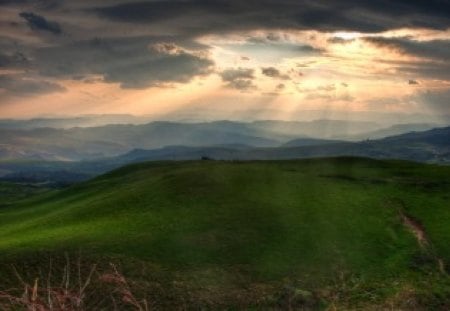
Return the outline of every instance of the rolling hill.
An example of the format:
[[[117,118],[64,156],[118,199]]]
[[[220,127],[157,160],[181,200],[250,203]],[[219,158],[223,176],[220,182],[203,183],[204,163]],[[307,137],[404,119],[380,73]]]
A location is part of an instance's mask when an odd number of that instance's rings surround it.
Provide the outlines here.
[[[17,262],[39,252],[70,253],[82,250],[88,260],[99,258],[106,262],[118,260],[129,267],[127,271],[142,278],[142,268],[146,271],[142,286],[156,286],[165,293],[175,292],[179,295],[171,298],[163,295],[153,302],[169,308],[180,308],[183,304],[195,308],[276,308],[287,289],[290,294],[292,289],[299,308],[337,306],[343,309],[393,305],[400,309],[450,306],[450,285],[445,270],[450,261],[450,216],[448,203],[450,190],[450,167],[395,161],[383,161],[355,158],[337,158],[288,161],[248,162],[195,161],[191,162],[153,162],[130,165],[60,191],[45,192],[24,200],[16,200],[0,208],[0,261],[11,257]],[[427,242],[421,245],[414,235],[420,229]],[[138,261],[137,267],[129,263]]]

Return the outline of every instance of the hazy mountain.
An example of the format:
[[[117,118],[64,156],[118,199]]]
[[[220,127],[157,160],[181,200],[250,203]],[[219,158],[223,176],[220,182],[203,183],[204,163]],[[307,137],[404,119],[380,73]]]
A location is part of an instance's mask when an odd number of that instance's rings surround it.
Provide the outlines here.
[[[51,161],[0,161],[0,176],[5,180],[16,180],[21,177],[24,181],[32,177],[36,180],[42,178],[39,182],[68,183],[73,175],[76,182],[81,177],[88,178],[108,171],[126,164],[147,161],[184,160],[196,160],[202,158],[220,160],[266,160],[345,156],[355,156],[382,159],[400,159],[433,163],[450,164],[450,127],[444,127],[422,132],[409,133],[377,140],[369,140],[358,142],[338,142],[303,146],[287,147],[258,148],[242,145],[198,146],[168,146],[150,150],[136,149],[119,156],[87,161],[71,162]],[[57,176],[63,176],[62,180]]]
[[[386,137],[391,136],[398,135],[410,132],[423,131],[429,130],[437,127],[437,125],[432,123],[412,123],[408,124],[399,124],[393,125],[389,127],[380,129],[373,131],[367,131],[366,133],[355,135],[353,138],[357,140],[372,139],[377,139]]]
[[[0,159],[36,159],[59,160],[72,160],[93,159],[118,155],[137,148],[154,149],[172,145],[197,146],[226,145],[234,144],[258,147],[275,147],[295,138],[304,137],[311,137],[318,138],[333,136],[345,137],[351,134],[360,133],[363,129],[376,128],[375,124],[364,122],[351,122],[331,120],[321,120],[310,122],[262,121],[249,123],[226,121],[221,121],[198,123],[154,122],[140,125],[124,124],[115,124],[88,128],[80,127],[59,129],[51,128],[23,129],[0,129]]]
[[[278,134],[274,134],[269,137],[264,137],[262,131],[249,128],[243,123],[220,122],[192,124],[165,122],[155,122],[143,125],[109,125],[100,127],[63,129],[43,128],[27,130],[0,129],[0,154],[3,159],[36,159],[59,160],[75,160],[101,158],[121,154],[136,148],[156,149],[169,145],[204,146],[222,144],[239,144],[260,147],[276,146],[280,144],[279,139],[287,140],[288,138]]]
[[[65,129],[46,128],[28,129],[0,129],[0,159],[14,159],[66,161],[91,160],[117,156],[136,149],[163,150],[156,155],[152,155],[152,159],[182,159],[199,158],[202,149],[209,152],[211,157],[227,159],[254,159],[327,156],[332,155],[356,155],[376,157],[404,157],[406,152],[418,149],[412,142],[398,143],[394,147],[382,140],[356,143],[342,142],[343,138],[356,136],[369,129],[376,128],[377,124],[366,122],[351,122],[335,120],[319,120],[308,122],[267,121],[245,122],[221,121],[197,123],[153,122],[141,125],[119,124],[85,128],[80,127]],[[401,125],[373,133],[372,135],[385,135],[381,133],[399,132],[431,126],[427,124],[415,124],[413,125]],[[416,160],[425,161],[431,160],[432,156],[423,154],[425,150],[432,151],[437,149],[423,141]],[[187,147],[196,147],[193,149],[182,149]],[[184,146],[175,148],[166,146]],[[392,155],[393,148],[397,148]],[[335,140],[331,138],[337,138],[342,140]]]
[[[322,145],[340,143],[345,141],[333,140],[322,139],[306,138],[299,138],[286,142],[288,143],[283,144],[282,147],[294,147],[311,146]]]
[[[154,150],[137,150],[116,158],[116,160],[125,161],[165,160],[197,159],[202,156],[215,159],[228,160],[253,160],[276,159],[288,159],[314,157],[343,156],[357,156],[377,158],[403,159],[424,162],[450,163],[450,127],[445,127],[422,132],[409,133],[377,140],[370,140],[358,142],[334,142],[326,141],[322,144],[289,147],[284,146],[276,148],[246,148],[240,149],[212,147],[204,148],[176,147],[170,147]],[[320,141],[312,140],[318,143]]]
[[[317,120],[305,122],[291,121],[276,121],[268,120],[266,121],[256,121],[251,123],[251,126],[255,128],[273,132],[296,136],[296,138],[303,137],[328,139],[333,138],[344,139],[348,137],[370,131],[382,128],[379,124],[372,122],[355,121],[333,120]]]
[[[148,122],[149,117],[140,117],[124,114],[106,114],[104,115],[85,115],[76,117],[42,118],[37,118],[21,120],[15,119],[0,119],[0,129],[25,129],[48,128],[59,128],[88,127],[93,127],[102,126],[110,124],[139,124]]]

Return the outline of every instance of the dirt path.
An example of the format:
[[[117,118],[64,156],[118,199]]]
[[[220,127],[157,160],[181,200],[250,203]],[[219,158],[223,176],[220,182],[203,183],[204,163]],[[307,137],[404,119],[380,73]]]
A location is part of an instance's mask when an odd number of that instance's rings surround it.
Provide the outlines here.
[[[422,249],[426,249],[430,247],[430,243],[425,231],[425,228],[416,220],[410,216],[405,213],[404,211],[400,211],[400,216],[403,223],[415,236],[419,245]],[[445,265],[444,260],[434,255],[436,262],[441,273],[447,274]]]
[[[404,225],[413,233],[417,240],[421,248],[425,248],[429,245],[429,241],[426,235],[424,227],[417,221],[403,212],[404,211],[400,211],[400,216]]]

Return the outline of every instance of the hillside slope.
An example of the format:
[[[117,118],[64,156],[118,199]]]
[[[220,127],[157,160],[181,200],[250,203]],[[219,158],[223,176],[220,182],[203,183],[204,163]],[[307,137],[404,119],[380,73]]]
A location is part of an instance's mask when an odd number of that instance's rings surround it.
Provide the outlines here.
[[[360,277],[367,281],[409,279],[411,275],[428,275],[424,271],[439,271],[434,258],[440,258],[445,265],[450,262],[450,213],[448,204],[450,189],[450,168],[404,162],[381,161],[353,158],[339,158],[294,161],[254,162],[156,162],[131,165],[62,191],[50,192],[0,209],[0,254],[20,256],[42,250],[65,251],[81,249],[89,255],[136,259],[149,263],[168,273],[175,273],[186,281],[202,288],[240,288],[254,282],[280,282],[286,279],[301,279],[303,286],[308,288],[327,284],[343,273]],[[430,247],[427,260],[421,260],[425,253],[401,219],[404,214],[416,220],[425,228]]]
[[[240,262],[280,260],[277,269],[291,271],[293,260],[300,269],[320,260],[328,261],[331,255],[344,265],[353,268],[372,262],[374,248],[383,255],[373,269],[381,268],[394,257],[397,261],[400,253],[414,246],[398,224],[398,206],[389,206],[391,201],[402,201],[406,209],[421,215],[420,201],[433,202],[434,212],[427,216],[435,218],[441,213],[448,212],[444,207],[450,180],[450,168],[398,163],[391,165],[387,162],[343,158],[335,160],[307,160],[303,161],[231,163],[210,161],[177,163],[146,163],[129,166],[60,192],[0,211],[0,233],[3,238],[0,245],[2,251],[70,245],[100,245],[102,251],[153,259],[166,256],[167,263],[195,263],[202,262],[219,263],[225,259]],[[141,237],[136,245],[127,243],[137,236]],[[442,253],[450,259],[450,249],[443,248]],[[430,224],[423,218],[425,226],[438,227],[436,223]],[[307,256],[303,250],[306,246],[311,251]],[[198,245],[197,241],[204,241],[206,245]],[[394,239],[391,230],[397,231]]]

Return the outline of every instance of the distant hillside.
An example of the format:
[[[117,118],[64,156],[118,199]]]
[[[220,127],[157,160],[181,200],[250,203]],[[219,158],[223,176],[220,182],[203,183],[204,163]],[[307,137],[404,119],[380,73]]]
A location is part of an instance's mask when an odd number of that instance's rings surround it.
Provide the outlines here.
[[[387,137],[392,136],[399,135],[411,132],[426,131],[438,127],[436,124],[428,123],[412,123],[410,124],[399,124],[391,126],[387,128],[384,128],[373,131],[368,131],[365,133],[356,135],[352,138],[358,140],[373,139],[378,139]]]
[[[147,117],[139,117],[123,114],[105,114],[103,115],[86,115],[77,117],[43,118],[37,118],[21,120],[11,119],[0,119],[0,129],[25,129],[48,128],[62,128],[66,129],[76,127],[93,127],[102,126],[110,124],[131,124],[146,123],[148,119]]]
[[[274,134],[268,138],[260,131],[248,128],[246,124],[223,122],[192,124],[186,123],[154,122],[143,125],[109,125],[100,127],[61,129],[44,128],[29,130],[14,130],[6,129],[0,130],[0,155],[3,155],[3,159],[37,159],[60,160],[73,160],[92,159],[121,154],[136,148],[145,148],[150,149],[163,147],[169,145],[204,146],[226,144],[240,144],[258,147],[266,147],[279,145],[280,134]]]
[[[297,147],[310,146],[323,145],[330,144],[341,143],[344,141],[334,140],[321,139],[307,138],[299,138],[286,142],[288,143],[283,144],[282,147]]]
[[[57,176],[60,171],[62,176],[77,176],[81,174],[85,176],[94,176],[126,164],[145,161],[184,160],[197,160],[203,158],[222,160],[269,160],[292,159],[339,156],[353,156],[368,157],[378,159],[399,159],[431,163],[450,164],[450,127],[445,127],[422,132],[417,132],[400,135],[377,140],[368,140],[360,142],[343,142],[326,140],[302,139],[293,141],[282,147],[260,148],[244,145],[229,144],[206,146],[169,146],[149,150],[137,148],[118,156],[106,157],[97,160],[68,162],[56,161],[23,161],[18,160],[0,161],[0,177],[6,180],[11,180],[18,176],[24,176],[33,172],[35,177],[42,176],[41,182],[60,182],[58,178],[49,181],[48,176]],[[79,181],[76,177],[73,181]]]
[[[445,127],[422,132],[409,133],[377,140],[368,140],[360,142],[343,142],[326,140],[298,139],[276,148],[249,148],[237,150],[232,148],[219,148],[213,147],[205,148],[171,147],[154,150],[140,150],[138,160],[178,160],[197,159],[203,156],[217,159],[228,160],[265,160],[288,159],[339,156],[358,156],[385,159],[402,159],[423,162],[450,163],[450,127]],[[133,153],[118,157],[117,159],[134,161]]]

